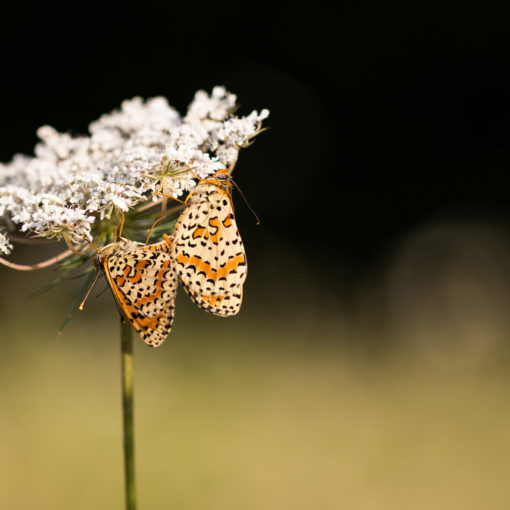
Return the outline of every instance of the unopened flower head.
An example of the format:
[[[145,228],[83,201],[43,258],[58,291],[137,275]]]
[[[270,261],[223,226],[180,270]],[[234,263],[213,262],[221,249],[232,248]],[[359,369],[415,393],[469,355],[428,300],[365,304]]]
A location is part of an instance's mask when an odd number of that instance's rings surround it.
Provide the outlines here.
[[[178,197],[191,190],[196,184],[196,176],[204,178],[218,170],[234,164],[240,149],[246,146],[261,130],[261,123],[269,114],[268,110],[255,111],[244,117],[233,116],[237,97],[221,87],[215,87],[210,95],[203,91],[198,91],[183,118],[162,96],[145,100],[137,97],[123,102],[120,110],[104,115],[89,125],[89,136],[72,136],[66,133],[60,133],[50,126],[42,126],[37,133],[41,141],[36,145],[34,158],[16,154],[10,163],[0,165],[0,252],[9,253],[12,248],[6,235],[6,229],[15,226],[22,232],[54,239],[64,238],[75,244],[91,241],[98,226],[118,210],[126,213],[142,202],[157,199],[152,195],[159,192]]]

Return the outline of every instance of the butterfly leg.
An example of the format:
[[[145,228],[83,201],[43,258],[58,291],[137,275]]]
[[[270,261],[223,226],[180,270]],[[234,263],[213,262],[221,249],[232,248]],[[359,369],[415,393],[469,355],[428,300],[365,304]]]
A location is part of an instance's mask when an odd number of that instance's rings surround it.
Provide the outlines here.
[[[165,218],[164,214],[163,216],[160,216],[152,225],[149,231],[148,235],[146,239],[145,245],[148,245],[150,237],[151,237],[153,230],[157,224]]]
[[[171,195],[159,192],[153,192],[154,195],[157,195],[172,199],[182,204],[186,204],[186,201],[183,201]]]
[[[115,234],[114,232],[115,242],[116,242],[122,237],[122,233],[125,219],[125,217],[123,212],[120,208],[119,210],[121,217],[121,223],[118,232],[118,236],[117,233],[117,225],[115,228]]]

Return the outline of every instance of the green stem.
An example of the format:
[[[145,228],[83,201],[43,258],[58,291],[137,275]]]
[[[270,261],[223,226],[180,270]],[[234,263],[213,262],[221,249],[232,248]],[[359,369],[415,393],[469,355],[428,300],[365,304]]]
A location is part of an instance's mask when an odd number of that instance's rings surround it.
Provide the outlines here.
[[[123,436],[124,456],[126,510],[136,510],[135,474],[134,453],[134,430],[133,407],[133,349],[132,328],[129,322],[122,319],[121,324],[121,341],[122,363],[122,395],[123,417]]]

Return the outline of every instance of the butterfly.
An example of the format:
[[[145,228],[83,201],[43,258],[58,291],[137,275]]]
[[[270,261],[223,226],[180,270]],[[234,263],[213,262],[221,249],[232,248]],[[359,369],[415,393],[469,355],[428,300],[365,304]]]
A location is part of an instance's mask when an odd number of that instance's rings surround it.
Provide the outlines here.
[[[170,255],[169,239],[167,235],[162,242],[150,245],[142,245],[121,237],[118,241],[101,248],[96,258],[96,267],[104,272],[117,304],[122,314],[131,324],[140,337],[147,345],[154,347],[158,346],[165,340],[171,329],[174,316],[174,307],[177,285],[177,272]]]
[[[186,200],[186,207],[177,221],[170,243],[170,254],[175,265],[178,277],[186,291],[194,302],[205,311],[221,316],[231,316],[237,314],[241,306],[243,294],[243,285],[247,275],[247,262],[244,247],[235,221],[231,196],[232,182],[227,169],[217,171],[211,178],[201,179],[195,188],[191,191]]]

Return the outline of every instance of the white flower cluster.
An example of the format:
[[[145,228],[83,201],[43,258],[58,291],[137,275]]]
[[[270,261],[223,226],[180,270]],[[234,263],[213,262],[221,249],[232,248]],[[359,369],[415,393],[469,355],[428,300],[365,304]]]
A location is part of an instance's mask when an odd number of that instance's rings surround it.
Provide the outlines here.
[[[152,192],[157,191],[178,197],[196,185],[193,174],[204,177],[235,162],[239,149],[246,146],[260,130],[261,123],[269,114],[268,110],[255,111],[245,117],[232,116],[237,97],[221,87],[215,87],[210,95],[203,91],[197,92],[184,118],[164,98],[159,96],[145,101],[138,97],[123,102],[120,110],[104,115],[89,126],[90,136],[74,136],[58,132],[50,126],[39,127],[38,136],[42,141],[35,146],[35,157],[16,155],[9,164],[0,164],[0,225],[9,226],[18,225],[21,231],[58,239],[65,235],[73,244],[91,240],[91,227],[98,220],[110,217],[115,209],[126,211],[141,202],[151,198]],[[12,248],[4,232],[0,230],[0,252],[9,253]]]

